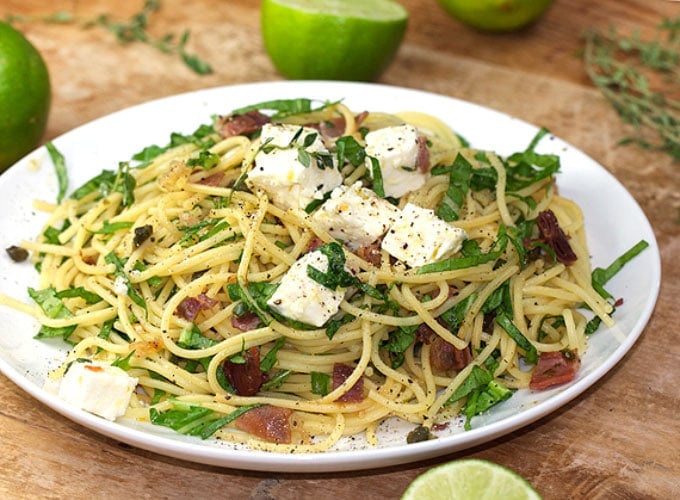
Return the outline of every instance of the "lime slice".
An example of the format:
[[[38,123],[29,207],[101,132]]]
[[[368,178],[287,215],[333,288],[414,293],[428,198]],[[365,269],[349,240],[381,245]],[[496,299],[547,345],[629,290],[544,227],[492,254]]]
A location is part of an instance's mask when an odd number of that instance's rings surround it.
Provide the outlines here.
[[[540,499],[541,497],[529,483],[510,469],[488,461],[477,459],[465,459],[447,463],[436,467],[418,476],[409,486],[400,500],[511,500]]]
[[[408,12],[397,2],[390,0],[263,0],[261,7],[261,29],[265,48],[277,70],[284,76],[290,79],[346,80],[367,81],[376,79],[393,59],[403,38],[408,20]]]
[[[496,32],[506,32],[520,29],[530,24],[539,18],[553,2],[553,0],[438,0],[441,6],[453,17],[467,25],[483,31]]]

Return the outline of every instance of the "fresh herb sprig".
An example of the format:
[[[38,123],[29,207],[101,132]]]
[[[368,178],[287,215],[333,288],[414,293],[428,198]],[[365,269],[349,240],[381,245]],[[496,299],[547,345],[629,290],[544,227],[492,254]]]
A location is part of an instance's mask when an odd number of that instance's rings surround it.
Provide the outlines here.
[[[129,20],[121,22],[113,21],[109,14],[102,14],[91,20],[81,21],[72,13],[61,11],[42,16],[31,17],[15,15],[6,15],[6,21],[10,23],[19,22],[36,21],[55,24],[65,24],[82,23],[83,27],[88,28],[94,26],[100,27],[112,33],[118,41],[124,44],[139,42],[148,44],[164,53],[171,54],[177,54],[181,59],[191,70],[200,75],[209,74],[213,72],[211,65],[186,49],[190,36],[190,30],[186,29],[178,36],[171,32],[160,38],[152,36],[148,30],[150,15],[160,10],[160,0],[145,0],[142,8],[139,12],[132,15]]]
[[[680,160],[680,100],[677,96],[680,92],[680,16],[673,19],[666,18],[658,27],[655,39],[644,41],[637,30],[630,36],[622,35],[613,27],[607,32],[592,30],[585,33],[584,59],[586,72],[592,81],[612,105],[622,119],[634,127],[634,134],[621,140],[621,144],[636,144],[644,149],[657,150],[667,153],[676,160]]]

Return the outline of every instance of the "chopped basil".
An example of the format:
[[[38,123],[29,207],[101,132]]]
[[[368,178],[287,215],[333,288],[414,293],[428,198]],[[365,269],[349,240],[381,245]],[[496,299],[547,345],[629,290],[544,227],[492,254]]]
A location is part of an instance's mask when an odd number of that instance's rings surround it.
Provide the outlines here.
[[[161,412],[154,408],[150,408],[149,413],[150,420],[152,424],[171,428],[177,432],[187,435],[198,436],[202,439],[207,439],[220,429],[234,420],[246,412],[256,407],[261,406],[261,404],[254,404],[241,407],[234,411],[222,417],[215,417],[219,414],[212,410],[193,403],[185,402],[174,399],[172,401],[173,408],[172,409]]]
[[[96,231],[93,231],[94,234],[112,234],[118,231],[122,230],[127,229],[133,226],[133,222],[123,222],[111,223],[108,221],[104,221],[102,228]]]
[[[179,347],[187,349],[205,349],[213,346],[219,343],[218,341],[205,337],[197,325],[196,326],[193,322],[190,328],[186,328],[181,331],[177,342]]]
[[[261,359],[260,364],[260,371],[263,373],[269,372],[277,362],[277,355],[278,351],[282,348],[285,343],[285,337],[280,337],[275,343],[271,350]]]
[[[61,203],[65,196],[68,188],[68,175],[64,157],[50,140],[45,145],[54,166],[58,182],[58,188],[57,203]]]
[[[323,396],[327,395],[330,391],[329,387],[330,385],[330,375],[326,373],[312,371],[310,372],[311,386],[311,392],[314,394]]]
[[[331,242],[319,247],[318,250],[326,256],[328,261],[327,272],[322,272],[310,265],[306,268],[308,276],[318,283],[332,290],[337,290],[341,288],[346,288],[357,283],[357,278],[345,269],[345,255],[341,246],[336,242]]]
[[[504,311],[499,314],[497,314],[495,320],[498,325],[502,327],[521,349],[525,350],[525,361],[530,364],[536,364],[538,358],[538,354],[535,347],[521,332],[515,325],[510,318]]]
[[[349,161],[355,168],[363,164],[365,160],[365,150],[355,138],[351,136],[344,136],[336,139],[336,147],[338,162],[338,164],[342,166],[345,160]]]
[[[266,101],[233,110],[231,114],[235,115],[244,113],[255,110],[262,111],[274,111],[271,117],[273,119],[281,119],[289,116],[317,111],[338,103],[325,101],[319,106],[315,108],[312,106],[314,101],[307,98],[296,98],[294,99],[282,99]]]
[[[606,268],[595,268],[592,272],[592,286],[603,298],[607,299],[613,297],[604,289],[604,285],[615,275],[621,270],[624,265],[630,261],[650,245],[646,241],[641,240],[623,254],[617,258]]]
[[[404,363],[404,352],[415,342],[415,332],[419,325],[413,325],[409,326],[401,326],[391,332],[386,340],[383,341],[380,346],[388,351],[391,362],[391,366],[394,370],[398,368]]]
[[[385,194],[382,173],[380,163],[378,159],[374,157],[369,157],[371,165],[372,189],[379,197],[384,198]]]

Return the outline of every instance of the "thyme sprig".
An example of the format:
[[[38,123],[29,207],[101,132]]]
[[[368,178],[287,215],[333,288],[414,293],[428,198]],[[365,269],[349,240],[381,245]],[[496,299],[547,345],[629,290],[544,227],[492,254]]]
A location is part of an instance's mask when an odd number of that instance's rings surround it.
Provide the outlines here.
[[[613,27],[607,32],[592,30],[585,33],[585,43],[584,58],[586,71],[591,80],[613,106],[621,118],[634,127],[634,134],[621,140],[620,144],[636,144],[645,149],[658,150],[670,154],[675,160],[680,160],[680,18],[666,19],[658,25],[655,39],[644,41],[637,30],[629,36],[622,35]]]
[[[212,66],[196,55],[189,52],[186,47],[190,37],[190,30],[184,30],[179,37],[171,32],[160,38],[152,36],[148,30],[150,15],[160,10],[160,0],[145,0],[141,11],[132,15],[129,20],[122,22],[113,21],[108,14],[102,14],[91,20],[81,21],[75,16],[68,12],[60,11],[44,16],[30,17],[14,15],[7,15],[6,20],[10,23],[17,22],[36,21],[59,24],[69,24],[81,22],[84,28],[98,26],[112,33],[120,43],[125,44],[136,42],[146,43],[166,54],[177,54],[186,65],[197,74],[203,75],[212,73]]]

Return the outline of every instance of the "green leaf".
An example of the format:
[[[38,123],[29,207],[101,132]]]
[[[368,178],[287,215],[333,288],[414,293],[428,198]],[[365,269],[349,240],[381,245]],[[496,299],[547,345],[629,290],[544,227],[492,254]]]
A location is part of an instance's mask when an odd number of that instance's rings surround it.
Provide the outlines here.
[[[318,283],[332,290],[336,290],[349,287],[357,283],[357,278],[345,269],[346,258],[342,247],[336,242],[330,242],[319,247],[316,249],[326,256],[328,261],[327,271],[323,272],[310,265],[307,268],[307,273],[309,277]]]
[[[467,396],[479,388],[487,386],[493,379],[492,374],[477,365],[473,365],[470,373],[462,383],[446,401],[445,405],[449,405]]]
[[[415,332],[420,325],[413,325],[411,326],[401,326],[391,332],[386,340],[381,343],[380,347],[385,349],[390,353],[391,365],[392,369],[396,369],[403,364],[405,351],[415,342]]]
[[[604,285],[623,268],[623,266],[633,259],[650,245],[644,240],[641,240],[623,254],[617,258],[606,268],[595,268],[592,272],[592,286],[604,299],[611,298],[611,295],[604,289]]]
[[[310,372],[311,386],[311,393],[323,396],[327,395],[330,391],[329,387],[330,385],[330,375],[325,373],[314,371]]]
[[[378,159],[374,157],[369,157],[371,165],[372,189],[380,198],[385,198],[385,194],[382,173],[380,163]]]
[[[58,182],[58,190],[57,203],[61,203],[65,197],[68,186],[68,175],[64,156],[63,156],[50,140],[45,145],[54,166]]]
[[[538,358],[538,354],[535,347],[522,333],[515,325],[510,318],[505,312],[496,315],[495,322],[502,327],[521,349],[525,350],[525,361],[530,364],[536,364]]]
[[[349,161],[354,167],[358,167],[364,163],[366,154],[365,150],[355,138],[351,136],[344,136],[336,139],[336,148],[338,161],[338,165],[343,166],[345,160]]]
[[[286,341],[285,337],[280,337],[275,343],[271,350],[264,356],[260,362],[260,371],[264,373],[269,372],[277,362],[277,355],[278,351],[282,348]]]
[[[181,331],[177,342],[179,346],[185,349],[205,349],[218,344],[219,342],[204,336],[203,334],[196,324],[192,323],[191,328],[186,328]]]

